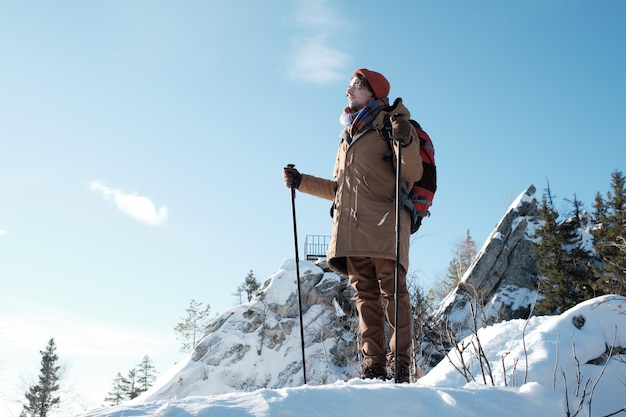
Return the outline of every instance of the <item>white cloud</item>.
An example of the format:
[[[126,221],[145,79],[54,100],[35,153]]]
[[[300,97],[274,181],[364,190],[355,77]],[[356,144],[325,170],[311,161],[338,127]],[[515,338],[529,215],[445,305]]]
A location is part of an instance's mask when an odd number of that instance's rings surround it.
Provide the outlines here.
[[[0,229],[0,236],[6,235],[7,233],[7,231],[2,229]]]
[[[328,0],[303,0],[297,6],[294,18],[295,24],[299,31],[292,42],[292,50],[288,72],[291,77],[319,84],[324,84],[348,77],[345,68],[349,61],[349,55],[331,45],[337,44],[340,38],[337,33],[337,29],[345,26],[341,19],[337,16]]]
[[[119,189],[109,187],[102,183],[94,180],[90,185],[90,189],[100,193],[105,199],[113,202],[120,211],[134,219],[149,225],[158,225],[162,223],[167,219],[168,211],[166,207],[162,206],[157,210],[155,204],[147,197],[126,193]]]
[[[310,39],[304,42],[300,42],[295,51],[293,57],[293,62],[289,72],[292,77],[319,84],[324,84],[348,77],[344,70],[345,64],[348,60],[347,55],[329,46],[322,39]]]

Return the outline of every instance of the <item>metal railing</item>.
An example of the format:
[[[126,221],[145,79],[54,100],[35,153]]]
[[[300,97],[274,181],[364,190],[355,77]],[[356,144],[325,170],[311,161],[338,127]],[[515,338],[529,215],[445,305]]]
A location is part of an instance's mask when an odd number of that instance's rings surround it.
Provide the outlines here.
[[[310,260],[314,260],[322,258],[326,258],[326,254],[328,246],[330,240],[330,236],[320,235],[307,235],[305,239],[304,246],[305,259]]]

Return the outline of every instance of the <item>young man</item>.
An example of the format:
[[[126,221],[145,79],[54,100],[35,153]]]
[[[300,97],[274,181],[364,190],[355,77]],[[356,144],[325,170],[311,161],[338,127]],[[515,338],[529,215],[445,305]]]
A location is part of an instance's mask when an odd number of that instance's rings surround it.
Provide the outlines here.
[[[402,185],[405,189],[421,178],[422,172],[417,134],[409,122],[410,113],[398,98],[390,108],[388,96],[391,85],[381,73],[362,68],[354,71],[346,92],[348,103],[340,119],[343,127],[332,180],[302,174],[292,167],[282,169],[286,187],[332,201],[333,228],[327,254],[328,265],[335,271],[347,276],[356,292],[355,297],[358,314],[363,360],[361,378],[395,378],[397,382],[409,382],[412,351],[412,319],[410,302],[406,284],[410,231],[409,211],[402,210],[399,260],[401,265],[398,283],[398,323],[395,323],[395,261],[396,257],[395,208],[397,145],[391,159],[383,158],[389,147],[379,132],[386,114],[392,119],[392,138],[402,144]],[[389,354],[385,334],[385,317],[390,326]],[[396,354],[399,362],[399,375],[394,375],[394,358]],[[398,332],[398,346],[395,345],[395,332]]]

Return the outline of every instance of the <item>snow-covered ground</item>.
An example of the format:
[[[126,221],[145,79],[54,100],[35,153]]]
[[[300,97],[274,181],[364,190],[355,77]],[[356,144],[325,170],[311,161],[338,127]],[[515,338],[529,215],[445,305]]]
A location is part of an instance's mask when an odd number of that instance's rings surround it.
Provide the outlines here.
[[[209,395],[177,396],[168,390],[168,398],[159,399],[149,394],[122,405],[95,409],[80,416],[87,417],[132,417],[148,416],[171,417],[206,416],[235,417],[319,416],[330,417],[397,416],[442,417],[497,417],[560,416],[599,417],[613,415],[626,415],[626,363],[623,353],[626,346],[626,296],[604,296],[584,302],[559,316],[534,317],[529,320],[515,320],[501,323],[479,330],[477,339],[467,338],[460,345],[465,346],[462,354],[456,350],[416,383],[403,384],[355,379],[317,386],[307,385],[296,387]],[[181,363],[161,377],[161,383],[184,369],[187,363]],[[623,347],[612,356],[606,361],[606,352],[613,346]],[[484,351],[483,360],[478,360],[477,350],[480,345]]]

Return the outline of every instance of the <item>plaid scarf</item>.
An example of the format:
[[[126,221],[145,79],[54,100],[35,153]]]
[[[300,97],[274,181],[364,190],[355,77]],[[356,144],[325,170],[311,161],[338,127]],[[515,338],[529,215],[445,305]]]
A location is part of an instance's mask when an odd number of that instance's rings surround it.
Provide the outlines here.
[[[371,127],[373,122],[380,112],[380,111],[389,106],[387,97],[371,102],[366,106],[357,112],[351,113],[348,106],[340,117],[341,124],[346,127],[345,131],[349,136],[347,139],[350,144],[353,137]]]

